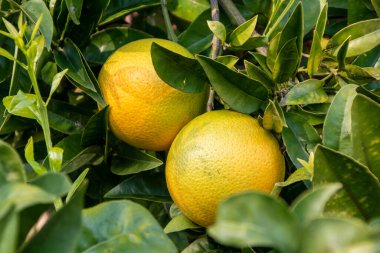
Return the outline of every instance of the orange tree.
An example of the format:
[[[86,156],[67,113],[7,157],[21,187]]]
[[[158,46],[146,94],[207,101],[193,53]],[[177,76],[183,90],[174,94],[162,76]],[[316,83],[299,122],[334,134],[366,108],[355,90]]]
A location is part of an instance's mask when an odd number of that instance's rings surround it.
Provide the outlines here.
[[[237,0],[166,0],[0,0],[0,138],[0,253],[29,252],[249,252],[379,252],[380,176],[380,2],[376,0]],[[107,105],[97,79],[102,66],[113,52],[129,42],[152,37],[172,40],[187,49],[193,57],[185,57],[169,47],[154,43],[150,47],[150,63],[161,80],[180,92],[197,94],[208,89],[207,111],[226,109],[254,117],[278,142],[285,158],[286,170],[285,181],[276,183],[271,194],[254,191],[246,191],[223,200],[220,204],[213,224],[205,228],[190,221],[172,201],[165,180],[166,151],[145,150],[132,146],[117,138],[110,130],[109,113],[112,107]],[[125,125],[136,118],[125,119]],[[220,137],[229,133],[227,127]]]

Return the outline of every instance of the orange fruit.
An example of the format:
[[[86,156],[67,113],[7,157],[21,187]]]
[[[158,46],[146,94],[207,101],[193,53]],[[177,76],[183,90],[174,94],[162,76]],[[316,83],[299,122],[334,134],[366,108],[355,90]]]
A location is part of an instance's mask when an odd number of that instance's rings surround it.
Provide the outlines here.
[[[164,150],[168,150],[174,138],[181,128],[192,119],[198,115],[204,112],[206,106],[208,94],[206,86],[203,92],[191,94],[182,92],[170,86],[160,79],[155,70],[151,58],[150,49],[153,42],[154,42],[165,48],[180,54],[186,57],[193,58],[193,55],[183,47],[176,43],[167,40],[157,39],[143,39],[129,43],[115,51],[107,60],[100,71],[99,78],[100,87],[105,101],[109,106],[109,125],[114,134],[120,139],[136,147],[155,151]]]
[[[272,134],[260,126],[257,120],[247,115],[226,110],[208,112],[195,118],[180,131],[173,142],[168,154],[166,166],[166,180],[171,197],[175,203],[187,217],[199,225],[210,226],[214,221],[218,204],[227,197],[233,194],[249,190],[256,190],[266,192],[270,192],[276,182],[283,181],[285,170],[284,158],[279,148],[279,144]]]

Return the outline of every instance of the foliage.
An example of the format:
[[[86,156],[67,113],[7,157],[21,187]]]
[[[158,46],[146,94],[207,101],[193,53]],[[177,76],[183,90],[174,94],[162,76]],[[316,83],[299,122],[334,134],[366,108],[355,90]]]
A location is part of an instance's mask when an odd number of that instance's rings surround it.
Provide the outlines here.
[[[220,0],[220,20],[212,19],[209,2],[205,0],[168,0],[168,10],[179,42],[195,55],[193,59],[183,57],[154,44],[151,49],[152,59],[159,76],[170,85],[185,92],[197,92],[207,85],[216,93],[211,102],[214,109],[228,108],[259,118],[262,125],[279,139],[287,164],[287,181],[278,183],[270,196],[252,191],[231,197],[221,204],[215,225],[205,229],[189,221],[171,201],[164,179],[165,153],[140,150],[121,142],[109,130],[107,118],[108,109],[103,100],[96,78],[102,65],[110,54],[124,44],[138,39],[152,37],[167,38],[167,8],[157,0],[112,1],[108,0],[0,0],[0,197],[0,252],[53,252],[103,252],[108,249],[117,252],[240,252],[325,252],[327,248],[332,252],[380,252],[379,235],[380,153],[380,1],[326,0],[296,0],[234,1]],[[219,40],[221,47],[213,42]]]

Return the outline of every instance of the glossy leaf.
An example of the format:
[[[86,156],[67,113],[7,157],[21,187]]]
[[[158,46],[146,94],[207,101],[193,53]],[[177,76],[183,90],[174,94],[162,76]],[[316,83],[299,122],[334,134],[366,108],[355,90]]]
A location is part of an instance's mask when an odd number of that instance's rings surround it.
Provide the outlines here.
[[[261,83],[270,90],[274,89],[275,85],[274,81],[273,81],[269,75],[259,67],[247,61],[244,61],[244,63],[247,73],[249,77],[258,81]]]
[[[246,192],[229,198],[220,204],[217,214],[215,224],[208,228],[208,234],[216,240],[225,245],[236,247],[258,246],[265,247],[272,247],[281,252],[289,252],[287,253],[297,252],[298,246],[298,226],[294,216],[288,210],[286,205],[281,201],[263,193],[255,192]]]
[[[87,164],[99,153],[100,147],[94,146],[87,147],[85,148],[80,145],[81,137],[79,134],[73,134],[61,140],[55,146],[61,148],[65,151],[63,154],[62,171],[67,172],[71,172],[78,169]]]
[[[81,15],[83,3],[83,0],[65,0],[66,5],[72,21],[77,25],[81,24],[80,23],[79,19]]]
[[[108,4],[103,16],[102,16],[100,24],[103,25],[110,22],[120,18],[131,12],[135,11],[152,6],[155,6],[160,4],[160,0],[120,0],[116,1],[109,1],[109,4]]]
[[[337,53],[338,69],[340,70],[344,70],[346,66],[346,57],[350,40],[350,35],[342,44],[339,49]]]
[[[19,218],[14,206],[7,206],[2,217],[0,215],[0,252],[5,253],[12,253],[16,252],[17,242],[17,237],[19,222]],[[2,208],[6,207],[3,204]]]
[[[299,53],[297,49],[297,38],[295,38],[290,40],[283,46],[279,52],[275,62],[275,64],[273,68],[273,79],[278,83],[284,82],[289,80],[295,73],[297,69],[299,62]]]
[[[186,21],[191,22],[195,20],[202,12],[209,9],[210,7],[210,2],[207,0],[168,0],[168,9],[170,13],[179,18]]]
[[[328,96],[323,88],[324,82],[320,80],[313,79],[309,79],[309,80],[299,83],[292,87],[286,95],[285,100],[285,104],[288,105],[311,104],[318,103],[323,103],[328,100]]]
[[[20,7],[21,9],[31,21],[35,24],[38,20],[41,15],[42,15],[42,20],[39,29],[41,33],[44,37],[45,39],[45,43],[46,47],[50,50],[52,40],[53,36],[53,32],[54,26],[52,17],[48,8],[43,0],[28,0],[30,1],[25,1]]]
[[[316,26],[313,35],[312,46],[311,44],[310,54],[307,65],[308,72],[309,76],[313,76],[318,70],[320,63],[322,59],[322,38],[323,38],[327,20],[328,4],[326,3],[321,12],[318,18]]]
[[[71,184],[69,177],[67,175],[60,173],[59,173],[48,172],[43,175],[36,178],[29,183],[36,186],[37,186],[47,192],[56,196],[63,196],[69,191]]]
[[[280,31],[271,41],[270,39],[269,45],[267,51],[266,63],[270,70],[273,71],[278,53],[281,48],[279,48],[279,44],[282,33]]]
[[[352,156],[353,151],[351,124],[351,112],[352,103],[354,99],[357,94],[356,90],[357,86],[355,85],[347,85],[342,88],[336,95],[333,100],[328,111],[324,124],[322,136],[323,136],[322,144],[326,146],[333,149]]]
[[[343,154],[323,146],[318,146],[315,153],[314,168],[314,176],[313,180],[315,185],[325,184],[331,182],[339,182],[344,186],[329,202],[326,208],[327,213],[335,214],[354,215],[368,220],[380,215],[380,204],[377,200],[377,197],[380,196],[380,185],[379,181],[375,176],[368,168],[354,160],[354,159]]]
[[[215,60],[223,64],[232,69],[234,69],[235,64],[239,61],[239,58],[237,56],[231,55],[221,55],[216,57]]]
[[[108,127],[108,112],[109,108],[110,107],[106,106],[92,116],[87,123],[82,133],[81,140],[81,144],[84,148],[85,147],[103,142],[106,136]]]
[[[224,24],[219,21],[209,21],[208,19],[207,23],[210,29],[217,38],[223,43],[225,42],[227,34],[226,33],[226,29],[224,25]]]
[[[248,77],[240,73],[234,71],[222,64],[209,58],[202,56],[196,56],[196,58],[202,66],[212,86],[220,97],[233,109],[245,113],[251,113],[257,111],[262,103],[267,97],[268,93],[267,89],[259,82]]]
[[[73,82],[76,86],[84,91],[88,95],[94,99],[98,104],[105,106],[105,103],[102,98],[98,83],[92,78],[93,74],[88,72],[88,68],[86,66],[86,62],[84,62],[84,58],[80,51],[72,41],[67,40],[64,47],[62,51],[58,51],[54,52],[54,57],[56,62],[61,69],[68,69],[67,75]]]
[[[17,94],[16,96],[8,96],[3,99],[3,103],[9,113],[19,116],[31,119],[35,119],[39,122],[41,122],[40,116],[41,118],[41,116],[37,108],[37,99],[36,95],[32,94],[28,94],[24,93],[20,90]]]
[[[293,164],[298,168],[303,167],[298,159],[306,160],[307,162],[309,157],[308,153],[312,151],[317,144],[320,143],[320,139],[319,135],[315,129],[302,117],[294,113],[285,113],[286,122],[288,127],[283,129],[282,136],[289,156]]]
[[[25,147],[25,158],[28,163],[32,168],[36,174],[41,175],[47,172],[47,169],[41,164],[36,161],[35,162],[34,153],[34,146],[33,137],[30,137]]]
[[[224,250],[220,249],[220,251],[215,245],[210,238],[204,237],[202,237],[194,241],[185,248],[181,253],[223,253]]]
[[[63,253],[70,253],[74,252],[78,241],[80,232],[84,193],[84,189],[82,189],[68,204],[63,207],[52,216],[38,233],[31,238],[26,244],[21,251],[23,253],[33,253],[37,252],[44,253],[52,252]]]
[[[198,62],[194,59],[189,58],[176,53],[169,50],[155,43],[153,43],[151,47],[151,52],[152,62],[156,72],[161,79],[166,83],[175,88],[184,92],[191,93],[197,93],[203,91],[207,85],[207,78]]]
[[[350,36],[351,37],[347,52],[347,57],[355,56],[366,53],[380,44],[380,40],[378,39],[380,32],[380,19],[372,19],[358,22],[348,26],[344,28],[334,35],[329,41],[326,48],[331,55],[336,55],[341,44]]]
[[[269,100],[268,106],[266,108],[264,112],[264,114],[262,122],[264,128],[268,130],[273,130],[277,133],[281,133],[284,126],[288,126],[286,124],[284,114],[282,110],[276,99],[275,101]]]
[[[150,35],[142,31],[131,28],[125,27],[110,27],[102,30],[90,36],[90,40],[83,52],[85,59],[91,64],[95,64],[102,65],[113,52],[122,46],[130,42],[141,39],[153,37]]]
[[[0,186],[0,201],[3,205],[10,204],[15,205],[17,211],[24,209],[33,205],[40,204],[52,203],[56,198],[56,196],[52,194],[45,191],[39,187],[23,183],[16,182],[12,183],[5,184]]]
[[[159,202],[169,202],[171,199],[168,192],[165,179],[163,173],[151,173],[147,174],[145,173],[141,173],[130,177],[109,191],[105,196],[107,198],[123,198],[142,199]]]
[[[94,207],[84,210],[81,233],[78,246],[75,252],[98,253],[108,251],[129,253],[139,252],[144,253],[178,252],[171,240],[167,237],[158,223],[146,209],[132,201],[122,200],[102,203]]]
[[[303,226],[305,227],[316,218],[322,217],[325,206],[329,199],[340,189],[341,189],[342,185],[338,183],[334,183],[332,184],[322,185],[318,187],[313,188],[313,190],[304,193],[294,201],[291,207],[291,211],[296,217]]]
[[[302,246],[299,252],[308,253],[324,253],[329,251],[332,252],[350,252],[344,250],[343,251],[344,247],[354,243],[360,240],[359,238],[365,237],[368,233],[368,229],[362,221],[356,220],[332,217],[327,218],[321,218],[313,220],[306,231],[304,233]]]
[[[207,24],[207,20],[211,20],[211,10],[206,10],[201,14],[188,26],[186,30],[181,33],[178,37],[179,40],[178,43],[187,48],[190,52],[195,53],[199,53],[207,49],[211,45],[213,34],[209,28]]]
[[[119,152],[119,156],[112,158],[111,170],[114,174],[121,175],[126,175],[138,173],[144,171],[153,169],[160,166],[164,163],[157,158],[147,153],[129,145],[123,144],[119,149],[118,147]]]
[[[8,144],[2,140],[0,140],[0,185],[2,185],[6,182],[23,182],[27,179],[26,178],[23,165],[21,160],[17,152]]]
[[[244,0],[243,1],[244,5],[252,12],[255,14],[253,15],[259,14],[263,15],[268,18],[269,18],[270,15],[272,10],[273,1],[269,0],[256,1]]]
[[[360,162],[366,165],[379,180],[380,178],[380,158],[379,154],[380,146],[380,134],[378,130],[380,127],[380,120],[378,116],[380,113],[380,105],[367,97],[360,94],[355,97],[352,103],[351,119],[352,125],[352,131],[353,153],[354,157]]]
[[[62,166],[63,154],[64,150],[61,148],[57,147],[53,147],[48,150],[48,158],[51,166],[52,166],[51,170],[55,172],[59,172],[61,170]]]
[[[192,229],[199,228],[200,226],[194,223],[184,215],[182,214],[181,214],[172,218],[168,224],[166,226],[164,230],[165,233],[167,234],[175,232],[182,231],[188,229]]]
[[[376,12],[378,17],[380,17],[380,2],[377,0],[371,0],[372,5],[374,8]]]
[[[63,78],[66,74],[68,70],[69,69],[64,69],[64,70],[55,74],[52,80],[51,87],[48,99],[47,98],[46,104],[48,104],[53,94],[57,89],[61,82]]]
[[[229,40],[232,46],[237,47],[241,46],[248,41],[249,38],[253,36],[255,29],[257,21],[258,16],[254,16],[254,17],[248,20],[242,24],[237,27],[237,28],[233,30],[229,37]]]
[[[65,202],[68,203],[75,194],[80,188],[80,187],[86,183],[85,179],[89,171],[89,169],[87,168],[81,173],[73,183],[70,188],[65,199]]]
[[[312,179],[312,173],[309,169],[302,167],[296,170],[283,182],[279,182],[275,184],[275,188],[273,189],[272,194],[277,195],[281,190],[281,188],[286,187],[295,183],[303,181],[311,181]]]

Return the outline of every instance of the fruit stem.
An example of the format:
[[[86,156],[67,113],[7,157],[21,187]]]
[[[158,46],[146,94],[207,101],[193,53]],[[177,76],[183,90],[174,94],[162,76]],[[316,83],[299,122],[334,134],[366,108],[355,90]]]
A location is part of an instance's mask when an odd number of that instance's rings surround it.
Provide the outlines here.
[[[218,37],[214,35],[212,40],[212,44],[210,56],[213,60],[214,59],[221,53],[221,40],[217,38]],[[219,13],[218,0],[210,0],[211,12],[212,20],[215,21],[219,21]],[[214,103],[214,97],[215,93],[214,89],[210,86],[210,90],[207,105],[207,111],[211,111],[213,109]]]
[[[178,39],[173,29],[173,27],[170,18],[169,13],[167,7],[167,1],[165,0],[161,0],[161,6],[164,19],[167,32],[168,38],[170,40],[177,43]]]

